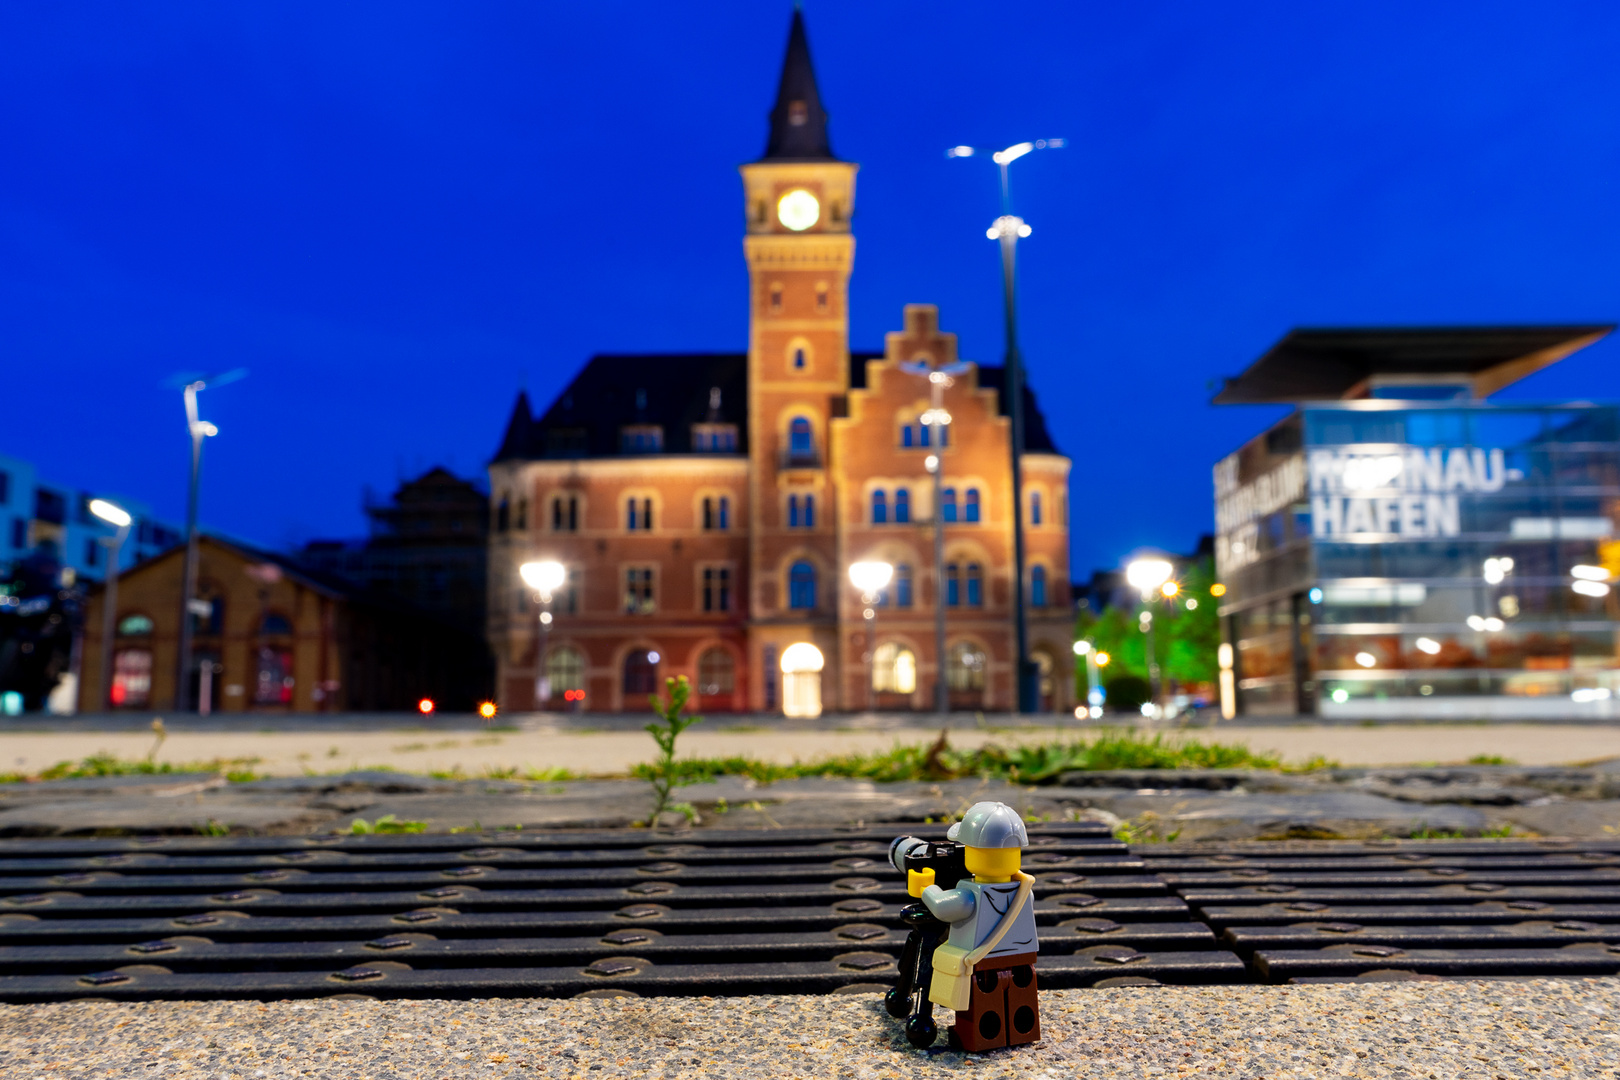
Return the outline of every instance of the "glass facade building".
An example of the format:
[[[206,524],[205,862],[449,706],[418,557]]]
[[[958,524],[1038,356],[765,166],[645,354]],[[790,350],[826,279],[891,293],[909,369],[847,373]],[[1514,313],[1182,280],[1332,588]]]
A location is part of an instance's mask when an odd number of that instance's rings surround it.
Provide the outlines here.
[[[1216,465],[1217,569],[1226,590],[1221,609],[1229,712],[1253,715],[1309,714],[1363,719],[1620,717],[1620,407],[1583,403],[1559,405],[1500,404],[1470,399],[1421,400],[1410,386],[1391,398],[1376,390],[1357,400],[1309,403]]]

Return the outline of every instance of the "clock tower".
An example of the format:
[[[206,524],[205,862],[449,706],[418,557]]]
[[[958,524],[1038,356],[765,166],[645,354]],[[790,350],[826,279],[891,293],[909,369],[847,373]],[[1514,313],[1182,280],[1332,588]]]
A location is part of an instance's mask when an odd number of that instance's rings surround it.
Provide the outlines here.
[[[750,276],[750,332],[748,362],[751,544],[750,659],[759,677],[750,680],[754,708],[780,708],[778,659],[791,643],[814,642],[826,659],[823,686],[838,686],[838,601],[843,582],[837,542],[837,496],[829,478],[829,422],[849,389],[847,286],[855,252],[851,228],[857,166],[834,157],[808,47],[802,13],[795,10],[765,151],[760,160],[742,166],[746,231],[744,246]]]

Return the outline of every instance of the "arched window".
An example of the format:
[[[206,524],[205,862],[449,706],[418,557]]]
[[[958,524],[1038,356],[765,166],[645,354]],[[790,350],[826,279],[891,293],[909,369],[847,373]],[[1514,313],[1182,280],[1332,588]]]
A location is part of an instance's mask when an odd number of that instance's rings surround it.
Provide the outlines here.
[[[984,689],[985,655],[977,646],[967,642],[959,642],[950,648],[948,655],[947,678],[948,689],[955,691],[978,691]]]
[[[908,694],[916,690],[916,658],[912,650],[892,642],[887,642],[878,646],[873,655],[872,666],[873,691]]]
[[[644,531],[651,530],[653,526],[653,507],[651,498],[629,498],[627,502],[626,521],[628,531]]]
[[[814,456],[813,431],[810,420],[804,417],[796,417],[791,420],[789,427],[789,450],[790,458],[796,461],[809,460]]]
[[[1040,526],[1043,520],[1042,505],[1042,497],[1039,491],[1031,492],[1030,499],[1030,522],[1032,526]]]
[[[793,348],[793,368],[800,370],[806,368],[806,353],[804,348],[802,346]]]
[[[969,563],[966,568],[966,605],[972,607],[979,607],[983,605],[983,593],[982,570],[978,563]]]
[[[946,588],[946,602],[948,607],[960,606],[960,568],[958,564],[950,563],[945,566]]]
[[[905,448],[913,447],[914,434],[913,427],[909,424],[904,424],[901,429],[901,445]]]
[[[730,652],[720,648],[714,648],[703,653],[699,659],[698,670],[698,693],[702,695],[731,695],[735,688],[735,664]]]
[[[789,582],[790,608],[797,609],[814,609],[816,605],[816,570],[809,562],[800,561],[793,564],[790,569]]]
[[[286,636],[293,634],[293,628],[290,621],[283,615],[276,613],[269,613],[264,616],[260,624],[259,632],[261,636]]]
[[[872,492],[871,513],[871,524],[883,524],[887,522],[887,504],[886,493],[881,489],[877,489]]]
[[[954,487],[943,488],[941,495],[941,504],[940,508],[941,520],[946,523],[953,523],[957,521],[957,493]]]
[[[294,682],[292,654],[290,650],[267,647],[260,647],[258,651],[255,665],[256,677],[253,692],[254,705],[286,705],[292,702]]]
[[[1036,565],[1031,570],[1030,587],[1031,605],[1035,607],[1045,607],[1047,603],[1047,575],[1045,566]]]
[[[190,614],[192,632],[194,636],[205,637],[219,636],[223,631],[224,597],[216,585],[204,584],[198,588],[198,599],[193,602],[199,605],[205,604],[209,607],[206,614],[200,613],[200,607],[193,609]]]
[[[913,604],[913,567],[909,564],[899,564],[896,569],[895,577],[896,605],[902,608],[910,608]]]
[[[578,530],[578,496],[568,496],[555,498],[552,502],[552,525],[553,531],[562,532],[572,532]]]
[[[556,697],[570,691],[583,691],[585,687],[585,662],[581,653],[570,647],[564,646],[551,650],[548,654],[546,662],[546,670],[551,696]]]
[[[963,520],[968,523],[976,523],[980,521],[980,494],[978,488],[968,488],[965,492]]]
[[[624,661],[623,680],[623,692],[627,695],[638,695],[656,693],[658,688],[657,667],[660,657],[656,651],[637,649],[629,653]]]
[[[909,490],[905,488],[898,488],[895,493],[894,506],[894,519],[896,524],[904,524],[909,523]]]
[[[120,619],[117,625],[117,635],[122,636],[147,636],[152,634],[154,629],[154,622],[149,616],[142,614],[131,614]]]
[[[800,527],[800,509],[799,496],[795,494],[788,495],[788,527],[793,528]]]

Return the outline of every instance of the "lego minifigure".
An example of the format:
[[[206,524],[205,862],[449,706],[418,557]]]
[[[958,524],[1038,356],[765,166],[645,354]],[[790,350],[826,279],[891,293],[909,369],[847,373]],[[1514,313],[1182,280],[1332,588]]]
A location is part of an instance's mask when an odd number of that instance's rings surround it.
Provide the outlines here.
[[[1020,870],[1021,849],[1029,843],[1022,818],[1011,807],[995,801],[975,804],[946,835],[963,846],[963,864],[972,877],[946,889],[937,884],[934,867],[907,868],[908,892],[921,899],[929,914],[950,927],[948,938],[933,951],[928,999],[955,1011],[956,1019],[949,1036],[953,1046],[970,1052],[1030,1043],[1040,1039],[1037,990],[1034,968],[1038,946],[1032,899],[1033,878]],[[891,848],[891,860],[898,868],[922,858],[907,859],[909,854],[928,842],[900,837]]]

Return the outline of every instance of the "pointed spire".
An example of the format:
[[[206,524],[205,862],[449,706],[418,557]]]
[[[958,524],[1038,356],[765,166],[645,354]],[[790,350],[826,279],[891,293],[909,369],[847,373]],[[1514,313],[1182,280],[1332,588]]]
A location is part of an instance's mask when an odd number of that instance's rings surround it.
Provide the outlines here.
[[[794,12],[775,105],[770,114],[770,130],[767,147],[761,160],[800,160],[823,161],[837,160],[831,151],[827,131],[827,114],[822,105],[810,56],[802,13],[796,6]]]
[[[530,445],[533,420],[530,403],[525,391],[520,390],[501,445],[495,456],[495,461],[499,461],[524,458],[531,456]]]

